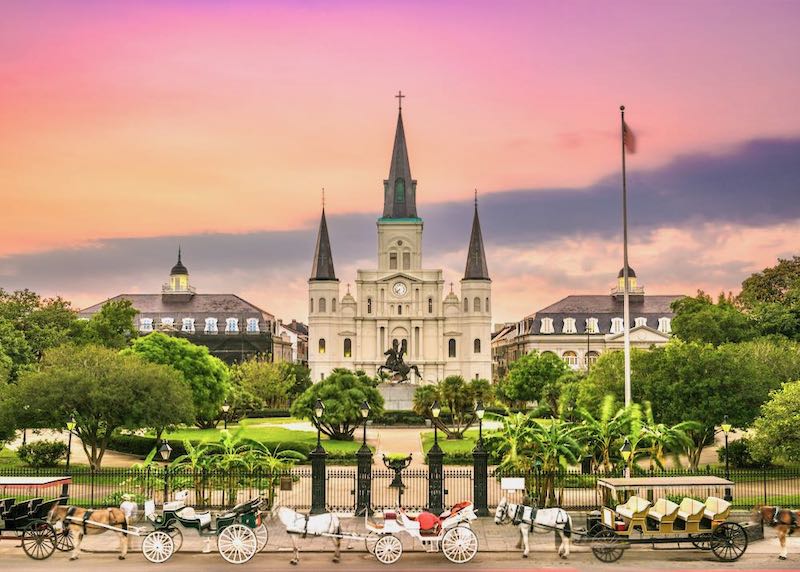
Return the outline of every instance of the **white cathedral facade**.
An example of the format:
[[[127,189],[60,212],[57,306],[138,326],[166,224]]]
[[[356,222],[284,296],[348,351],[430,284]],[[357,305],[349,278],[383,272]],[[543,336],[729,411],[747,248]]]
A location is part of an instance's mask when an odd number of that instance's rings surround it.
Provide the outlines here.
[[[460,282],[460,290],[446,293],[442,270],[424,268],[422,246],[423,222],[416,210],[417,182],[411,175],[402,117],[400,109],[388,178],[384,182],[383,196],[384,202],[383,214],[377,221],[377,268],[357,271],[355,292],[341,295],[340,283],[335,274],[331,246],[324,209],[322,214],[309,284],[309,363],[313,381],[320,381],[335,368],[360,369],[373,376],[386,361],[385,352],[394,345],[403,351],[403,360],[409,365],[416,365],[421,375],[410,374],[410,383],[432,383],[451,375],[460,375],[467,379],[491,379],[491,288],[476,202],[464,276]]]

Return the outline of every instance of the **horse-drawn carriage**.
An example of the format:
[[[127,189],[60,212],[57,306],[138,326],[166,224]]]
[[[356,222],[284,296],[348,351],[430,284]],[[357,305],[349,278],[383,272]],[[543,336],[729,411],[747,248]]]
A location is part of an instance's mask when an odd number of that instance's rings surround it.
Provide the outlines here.
[[[721,497],[722,490],[732,490],[734,483],[728,480],[711,476],[620,478],[602,478],[598,480],[598,491],[604,502],[600,509],[587,515],[586,542],[590,543],[594,556],[605,563],[614,562],[622,557],[625,548],[634,544],[676,544],[703,550],[709,550],[720,560],[727,562],[735,561],[743,555],[748,545],[748,534],[743,526],[729,520],[732,504]]]
[[[41,561],[51,556],[55,550],[68,551],[72,549],[72,543],[69,536],[55,529],[48,521],[48,516],[53,507],[66,503],[70,481],[69,477],[2,477],[0,484],[5,496],[10,491],[23,490],[28,493],[41,491],[53,487],[60,488],[61,496],[46,501],[42,498],[36,497],[17,501],[17,497],[0,498],[0,539],[19,539],[24,552],[31,558]]]
[[[365,517],[365,524],[369,533],[366,539],[367,548],[382,564],[392,564],[402,556],[403,548],[398,533],[405,533],[423,546],[427,552],[442,552],[449,561],[458,564],[468,562],[474,558],[478,550],[478,540],[469,523],[477,518],[472,503],[464,502],[456,505],[451,509],[438,516],[426,512],[414,517],[400,509],[384,512],[383,523],[375,523]]]

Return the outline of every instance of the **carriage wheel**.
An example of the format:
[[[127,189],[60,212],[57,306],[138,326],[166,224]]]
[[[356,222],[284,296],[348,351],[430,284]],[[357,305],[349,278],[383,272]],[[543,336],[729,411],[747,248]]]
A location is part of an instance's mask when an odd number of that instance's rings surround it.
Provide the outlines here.
[[[167,531],[169,535],[173,541],[174,548],[174,552],[178,552],[181,548],[183,543],[183,536],[182,532],[179,528],[175,527],[170,529]]]
[[[25,527],[22,534],[22,546],[25,553],[31,558],[37,560],[42,560],[48,558],[52,555],[56,548],[57,543],[55,530],[51,525],[41,520],[34,520]]]
[[[374,531],[370,531],[366,537],[365,542],[366,550],[371,554],[375,555],[375,546],[377,542],[382,535]]]
[[[262,523],[257,527],[253,530],[255,534],[257,542],[257,552],[261,552],[264,551],[267,545],[269,537],[268,529],[266,525]]]
[[[221,531],[218,536],[217,543],[217,547],[220,554],[227,562],[234,564],[241,564],[247,562],[256,554],[258,546],[256,535],[253,530],[246,526],[241,524],[232,524]]]
[[[711,550],[711,541],[709,536],[705,536],[703,537],[696,537],[691,541],[693,546],[697,549],[705,551]]]
[[[156,563],[163,563],[171,557],[175,550],[175,546],[172,537],[166,532],[162,530],[156,530],[147,534],[143,540],[141,549],[144,556],[149,562]]]
[[[441,546],[442,551],[447,559],[451,562],[459,564],[468,562],[474,558],[478,550],[478,540],[476,535],[470,528],[463,526],[456,526],[445,533],[442,539]]]
[[[720,560],[727,562],[733,562],[740,558],[744,553],[748,545],[748,540],[746,532],[742,526],[737,523],[727,522],[722,522],[714,531],[711,536],[710,547],[716,557]]]
[[[611,563],[615,562],[621,558],[624,550],[621,545],[620,538],[613,530],[603,527],[603,529],[598,531],[591,539],[591,546],[594,556],[599,560],[605,563]]]
[[[383,564],[393,564],[401,557],[403,549],[400,539],[390,533],[386,535],[382,535],[376,542],[374,548],[374,554],[377,560]]]
[[[56,550],[63,552],[68,552],[74,550],[74,543],[71,528],[68,526],[60,532],[56,532]]]

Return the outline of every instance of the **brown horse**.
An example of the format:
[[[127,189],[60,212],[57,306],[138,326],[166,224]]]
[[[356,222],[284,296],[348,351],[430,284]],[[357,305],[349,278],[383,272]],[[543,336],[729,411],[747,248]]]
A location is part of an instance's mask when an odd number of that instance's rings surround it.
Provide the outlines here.
[[[778,558],[785,561],[787,557],[786,537],[793,534],[796,529],[800,526],[800,515],[798,512],[771,506],[754,507],[754,517],[758,519],[761,524],[774,528],[781,547],[781,551]]]
[[[120,508],[95,509],[95,510],[69,506],[55,506],[49,516],[49,522],[54,525],[60,523],[63,530],[68,532],[75,541],[70,560],[76,560],[79,554],[80,546],[84,536],[88,534],[94,535],[109,532],[109,529],[94,524],[96,523],[111,526],[124,530],[128,530],[128,522],[125,514]],[[119,536],[120,553],[119,560],[126,559],[129,541],[128,534],[121,532],[114,531]]]

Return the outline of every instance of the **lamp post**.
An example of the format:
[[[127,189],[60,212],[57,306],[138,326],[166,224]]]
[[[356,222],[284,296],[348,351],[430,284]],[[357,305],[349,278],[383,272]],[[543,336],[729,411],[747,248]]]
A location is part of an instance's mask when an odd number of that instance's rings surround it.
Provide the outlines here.
[[[68,439],[68,447],[66,463],[66,468],[68,472],[70,468],[71,450],[72,435],[76,426],[76,422],[73,416],[66,424],[67,429],[69,434]]]
[[[725,451],[725,479],[729,481],[730,480],[729,461],[728,436],[732,429],[732,426],[728,419],[728,415],[725,415],[721,427],[724,433]],[[726,486],[725,491],[724,500],[729,502],[733,500],[731,488]]]
[[[473,451],[473,497],[477,516],[488,516],[488,454],[483,447],[482,428],[482,422],[485,412],[485,407],[480,399],[476,404],[474,413],[479,422],[479,439]]]
[[[23,429],[23,439],[22,444],[24,447],[27,443],[27,418],[26,420],[26,424]],[[31,405],[27,404],[23,406],[23,408],[26,413],[30,408],[30,406]]]
[[[326,508],[326,460],[327,454],[321,443],[321,424],[325,410],[325,404],[318,398],[315,403],[313,410],[313,414],[317,430],[317,447],[310,453],[312,468],[312,493],[311,514],[320,514],[325,512]]]
[[[443,452],[438,443],[438,433],[437,422],[441,412],[441,408],[438,400],[435,400],[431,406],[431,414],[434,427],[434,444],[428,453],[429,479],[429,490],[428,509],[435,514],[441,513],[443,509]]]
[[[631,457],[632,453],[632,447],[630,442],[627,436],[623,445],[620,450],[620,452],[625,463],[625,471],[624,475],[626,479],[630,477],[630,470],[629,461]]]
[[[224,420],[224,429],[227,430],[228,417],[228,413],[230,409],[230,405],[228,403],[224,403],[226,404],[223,404],[221,409],[222,409]]]
[[[168,476],[168,463],[172,450],[172,448],[166,440],[162,440],[162,443],[158,450],[159,455],[164,462],[164,478],[163,503],[166,504],[168,499],[168,488],[169,481]]]
[[[371,489],[372,467],[372,453],[367,445],[366,438],[366,434],[367,420],[370,414],[371,408],[366,399],[361,405],[359,410],[363,421],[363,432],[362,445],[356,454],[357,458],[357,480],[356,515],[371,514]]]

